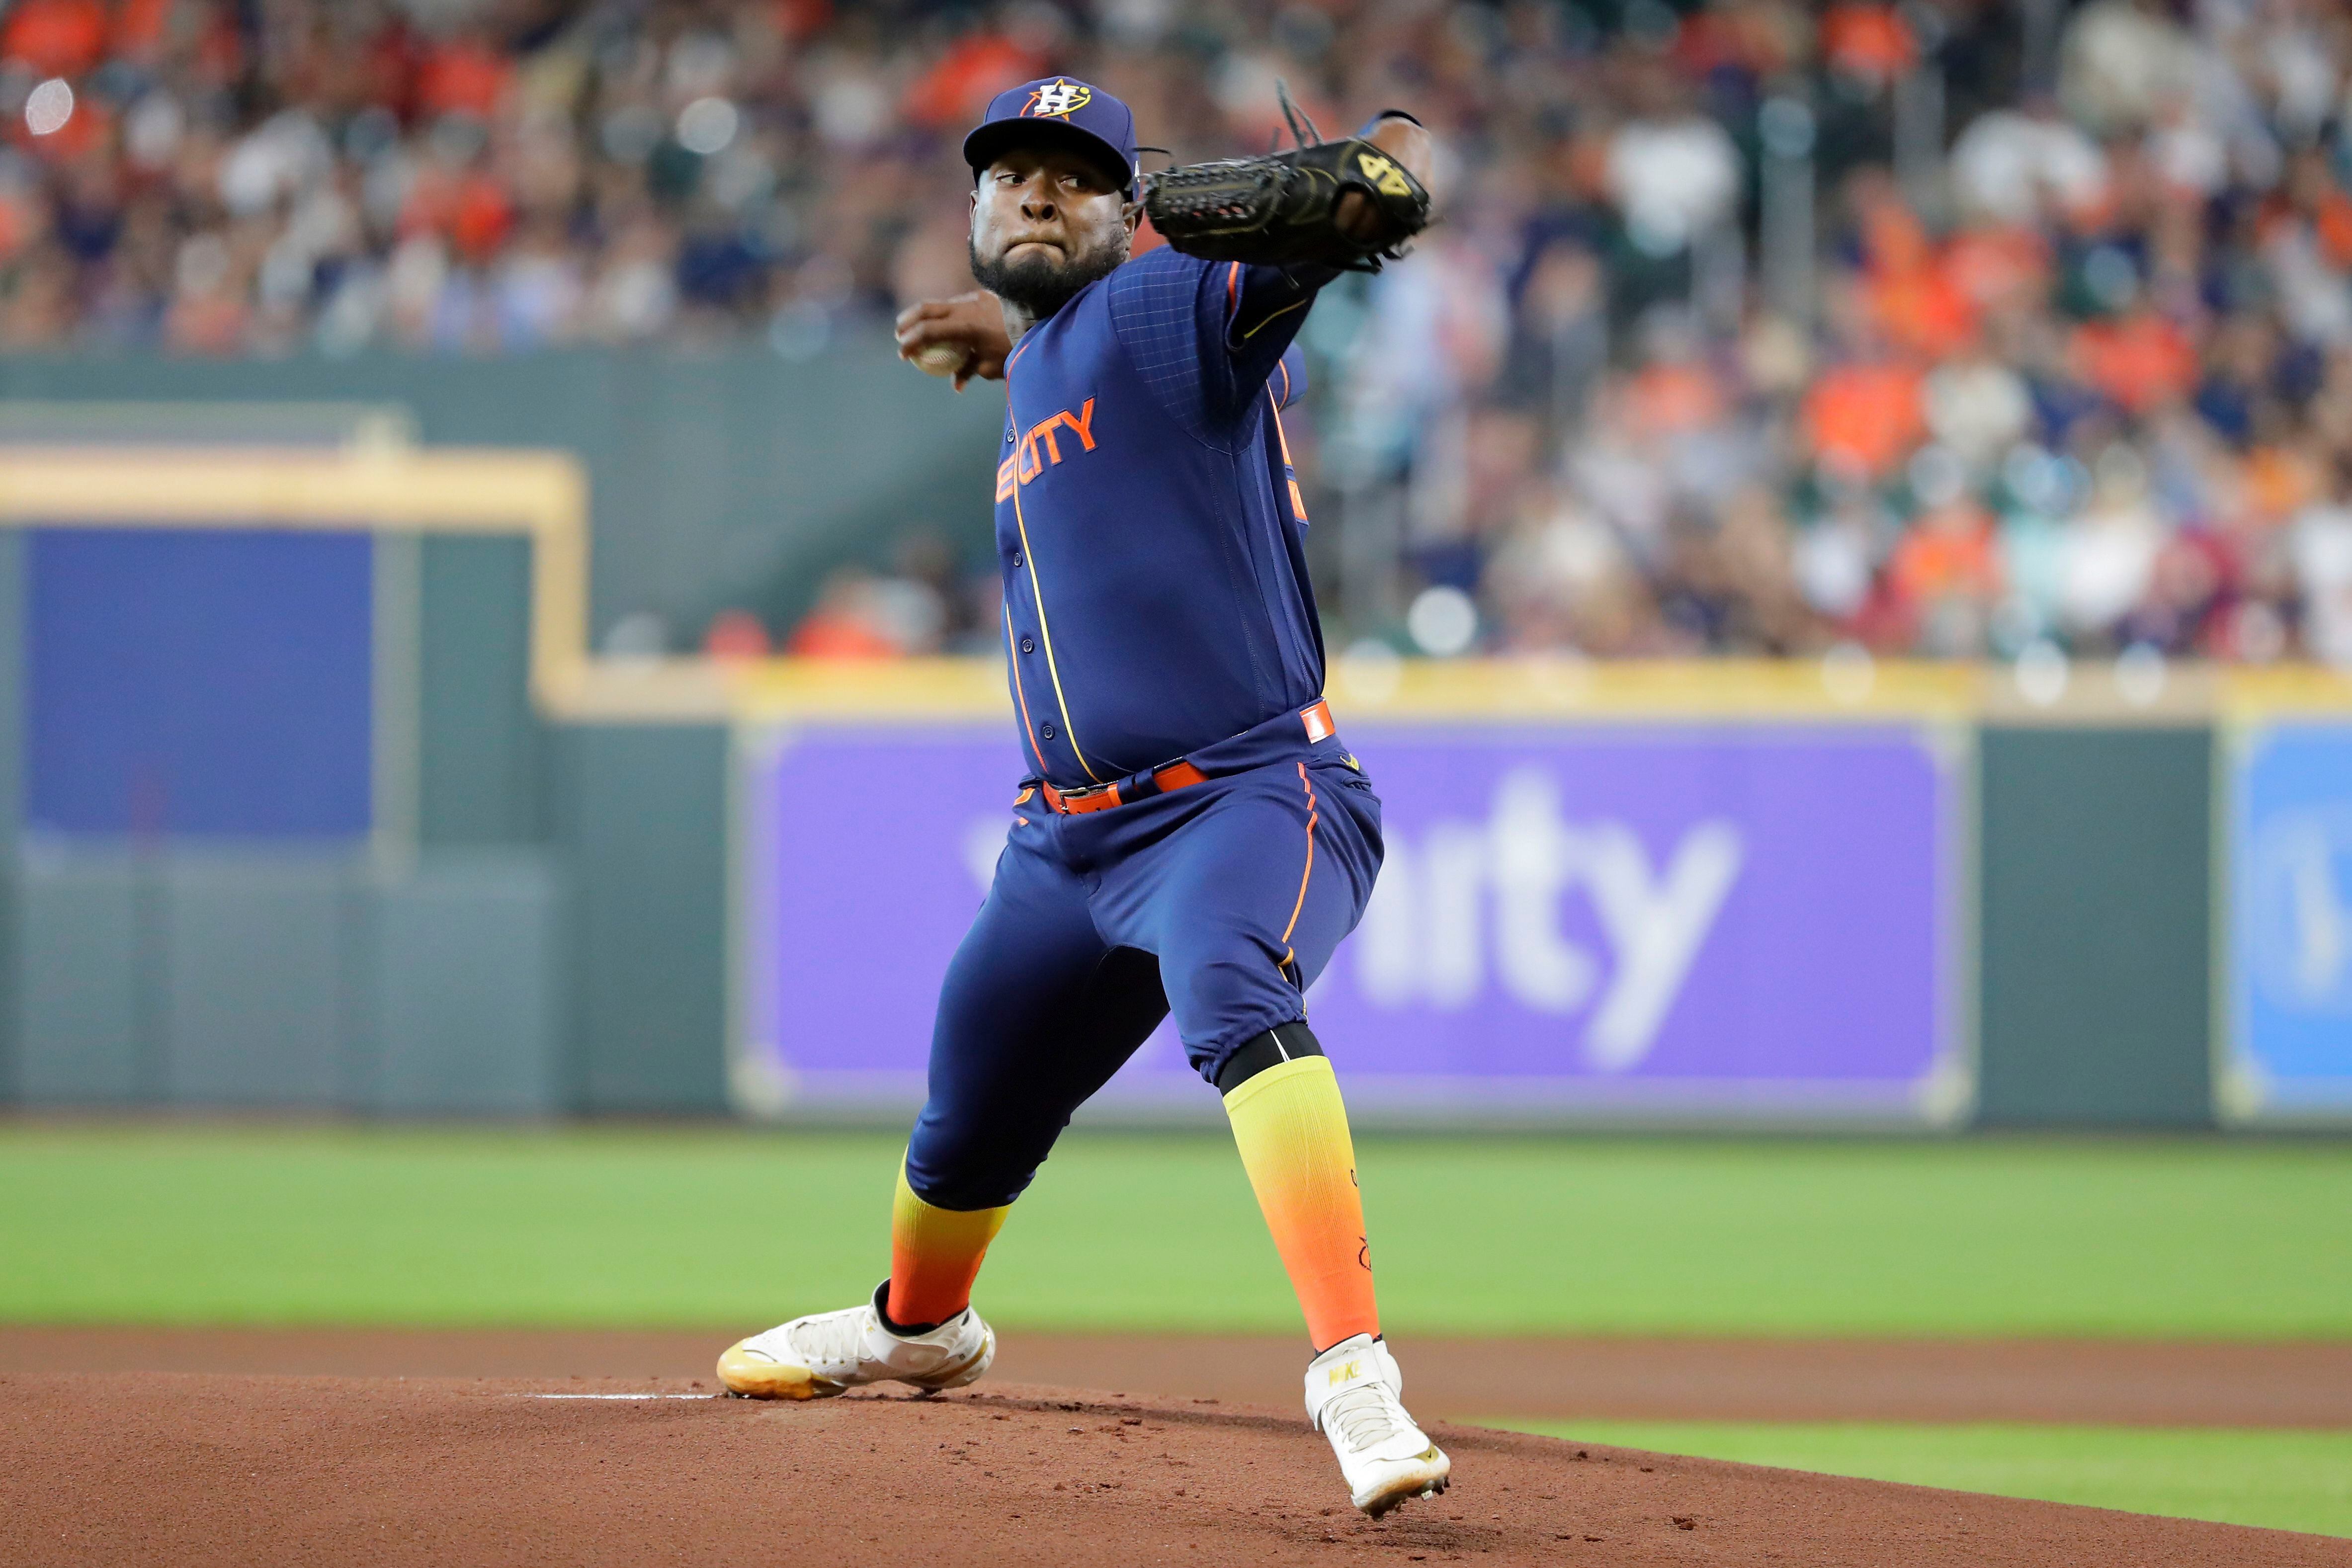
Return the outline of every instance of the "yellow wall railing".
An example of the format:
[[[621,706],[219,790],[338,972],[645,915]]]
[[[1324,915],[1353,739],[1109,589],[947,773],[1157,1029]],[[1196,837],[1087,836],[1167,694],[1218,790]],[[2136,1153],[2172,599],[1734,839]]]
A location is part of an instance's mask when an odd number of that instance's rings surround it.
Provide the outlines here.
[[[0,451],[0,526],[282,528],[520,534],[532,543],[531,691],[549,716],[586,722],[784,721],[811,718],[937,719],[1005,716],[1009,706],[1001,667],[992,659],[856,662],[599,658],[588,649],[589,493],[583,465],[564,452],[361,444],[339,449],[145,446],[12,446]],[[1570,658],[1433,662],[1359,658],[1336,661],[1328,694],[1344,718],[1407,720],[1759,719],[2175,723],[2312,715],[2352,717],[2352,673],[2325,668],[2085,664],[2029,685],[2010,665],[1870,660],[1850,653],[1809,659],[1599,662]]]

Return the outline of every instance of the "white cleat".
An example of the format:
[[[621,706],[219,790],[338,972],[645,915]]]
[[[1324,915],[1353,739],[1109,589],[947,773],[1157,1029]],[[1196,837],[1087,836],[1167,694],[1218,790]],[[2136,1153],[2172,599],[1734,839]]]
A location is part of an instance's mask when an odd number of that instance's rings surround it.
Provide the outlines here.
[[[1312,1424],[1329,1439],[1356,1507],[1375,1520],[1409,1499],[1433,1496],[1447,1490],[1450,1458],[1419,1428],[1401,1402],[1402,1374],[1383,1340],[1360,1333],[1318,1354],[1305,1375],[1306,1406]]]
[[[730,1395],[759,1398],[813,1399],[838,1395],[854,1386],[897,1380],[934,1393],[975,1382],[990,1368],[995,1347],[993,1333],[971,1307],[922,1335],[901,1336],[884,1328],[879,1310],[887,1282],[870,1301],[858,1307],[801,1317],[734,1344],[720,1355],[716,1371]]]

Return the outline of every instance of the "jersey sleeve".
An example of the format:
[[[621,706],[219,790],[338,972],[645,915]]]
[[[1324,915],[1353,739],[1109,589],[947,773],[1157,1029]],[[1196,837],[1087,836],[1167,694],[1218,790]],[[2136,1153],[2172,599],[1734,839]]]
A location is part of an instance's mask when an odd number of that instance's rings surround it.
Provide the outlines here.
[[[1238,382],[1253,387],[1280,379],[1276,368],[1284,362],[1319,289],[1339,275],[1337,268],[1302,266],[1282,267],[1230,264],[1231,308],[1223,340]]]
[[[1124,348],[1167,412],[1199,439],[1223,447],[1268,386],[1286,402],[1284,361],[1292,358],[1286,376],[1303,391],[1305,367],[1286,353],[1322,280],[1321,269],[1292,268],[1296,280],[1278,268],[1203,261],[1162,246],[1119,267],[1107,280],[1110,320]]]

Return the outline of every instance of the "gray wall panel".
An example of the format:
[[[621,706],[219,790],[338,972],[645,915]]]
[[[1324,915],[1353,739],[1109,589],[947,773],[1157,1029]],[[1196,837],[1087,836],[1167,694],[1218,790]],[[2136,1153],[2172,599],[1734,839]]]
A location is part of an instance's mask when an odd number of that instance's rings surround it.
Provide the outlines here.
[[[561,734],[555,800],[573,892],[571,992],[575,1008],[574,1099],[583,1110],[718,1113],[726,1110],[725,1070],[728,986],[726,944],[728,733],[714,726],[618,726],[568,728]]]
[[[564,1082],[558,987],[562,927],[558,879],[542,857],[517,854],[429,859],[412,878],[381,891],[377,910],[378,1057],[371,1103],[386,1113],[537,1115],[561,1110]]]
[[[26,619],[25,561],[26,533],[21,528],[0,528],[0,837],[13,843],[21,828],[25,776],[23,680],[26,652],[24,634]]]
[[[344,1091],[343,926],[351,915],[350,875],[340,866],[206,857],[174,863],[166,893],[164,1079],[173,1099],[196,1104],[322,1106],[339,1103]]]
[[[1980,1121],[1987,1125],[2189,1126],[2210,1123],[2210,731],[2200,728],[2067,729],[1991,726],[1981,732]]]
[[[419,732],[420,841],[430,847],[528,843],[541,836],[540,797],[545,733],[528,698],[530,546],[521,538],[429,537],[422,540]]]
[[[16,980],[16,1032],[20,1042],[17,1078],[22,1099],[28,1104],[74,1104],[140,1102],[158,1096],[163,1087],[152,1033],[152,965],[142,965],[142,878],[127,858],[87,861],[37,853],[20,860],[15,873],[21,919]]]

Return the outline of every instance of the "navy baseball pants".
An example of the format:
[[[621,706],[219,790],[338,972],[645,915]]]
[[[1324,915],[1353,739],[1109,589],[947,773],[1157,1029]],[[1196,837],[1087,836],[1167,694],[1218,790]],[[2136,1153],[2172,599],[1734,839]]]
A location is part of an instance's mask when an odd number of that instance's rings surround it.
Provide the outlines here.
[[[1033,794],[1019,805],[987,899],[950,966],[942,987],[929,1069],[929,1099],[911,1136],[905,1173],[914,1193],[938,1208],[970,1210],[1010,1204],[1026,1186],[1076,1108],[1099,1089],[1171,1010],[1190,1062],[1213,1084],[1230,1053],[1265,1030],[1305,1018],[1303,994],[1362,915],[1382,858],[1380,804],[1370,782],[1334,740],[1290,758],[1097,812],[1057,816]]]

